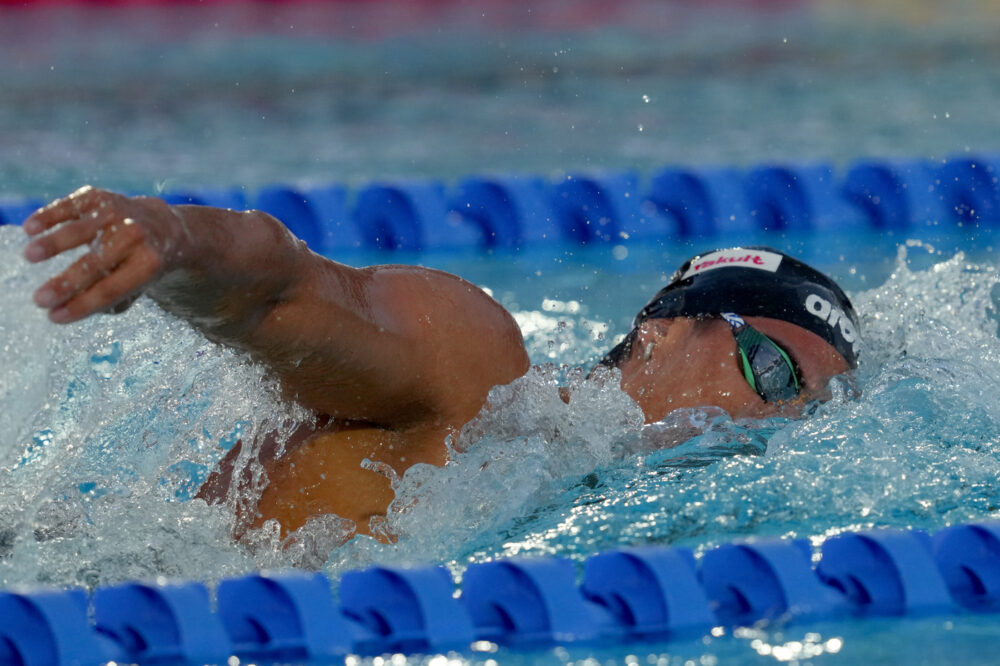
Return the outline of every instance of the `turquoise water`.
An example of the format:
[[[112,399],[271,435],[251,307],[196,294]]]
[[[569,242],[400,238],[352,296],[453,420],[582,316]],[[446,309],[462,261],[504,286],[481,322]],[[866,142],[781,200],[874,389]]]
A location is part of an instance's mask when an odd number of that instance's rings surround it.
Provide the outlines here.
[[[991,230],[929,228],[902,235],[805,236],[779,235],[598,247],[546,247],[515,255],[338,257],[351,262],[413,260],[451,270],[483,286],[516,315],[537,370],[491,396],[491,409],[462,432],[461,453],[448,468],[416,467],[401,480],[390,526],[401,538],[391,547],[360,537],[349,541],[339,520],[318,520],[291,545],[264,530],[239,545],[229,539],[228,511],[186,498],[234,439],[286,428],[303,414],[280,400],[267,373],[142,301],[125,314],[56,329],[30,303],[30,291],[55,268],[25,265],[21,230],[0,227],[0,343],[6,364],[0,376],[0,584],[101,584],[158,575],[211,581],[262,566],[320,566],[330,575],[368,564],[445,562],[459,577],[467,563],[505,556],[555,554],[577,559],[614,546],[653,543],[705,548],[744,537],[804,536],[815,544],[843,530],[888,526],[929,528],[995,516],[1000,502],[1000,342],[997,338],[997,237]],[[450,177],[478,171],[552,172],[562,169],[658,166],[670,162],[847,161],[864,154],[930,157],[998,149],[996,108],[1000,17],[984,3],[968,2],[928,18],[814,4],[722,22],[718,14],[666,9],[604,27],[570,30],[443,26],[373,41],[313,33],[297,40],[272,27],[244,33],[222,18],[218,27],[154,29],[150,14],[40,15],[0,12],[3,88],[0,100],[0,193],[13,196],[54,196],[84,183],[146,191],[177,185],[254,185],[276,181],[351,182],[386,176]],[[581,381],[581,375],[626,328],[631,317],[684,258],[709,246],[763,241],[794,253],[842,280],[862,316],[865,344],[856,401],[839,381],[833,399],[804,421],[733,422],[709,409],[680,414],[644,430],[637,409],[619,390]],[[760,628],[676,642],[469,655],[461,663],[535,663],[984,662],[998,636],[995,618],[956,617]],[[656,450],[657,438],[682,427],[698,435],[677,449]],[[558,399],[558,382],[575,392],[569,406]]]

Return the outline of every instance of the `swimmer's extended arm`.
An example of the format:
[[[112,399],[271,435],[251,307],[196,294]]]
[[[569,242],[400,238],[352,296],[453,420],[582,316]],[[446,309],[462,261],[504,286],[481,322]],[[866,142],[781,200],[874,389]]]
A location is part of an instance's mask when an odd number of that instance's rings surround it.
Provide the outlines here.
[[[157,198],[127,197],[87,187],[36,212],[23,225],[33,239],[24,252],[29,261],[41,261],[88,243],[91,250],[35,292],[35,302],[57,323],[69,323],[97,313],[121,310],[145,292],[169,311],[191,322],[213,340],[247,351],[276,370],[288,392],[304,406],[331,417],[396,428],[461,425],[479,411],[490,387],[511,381],[527,369],[528,362],[518,328],[508,313],[479,289],[449,274],[413,266],[389,266],[355,269],[315,255],[274,218],[256,211],[238,212],[198,206],[169,206]]]

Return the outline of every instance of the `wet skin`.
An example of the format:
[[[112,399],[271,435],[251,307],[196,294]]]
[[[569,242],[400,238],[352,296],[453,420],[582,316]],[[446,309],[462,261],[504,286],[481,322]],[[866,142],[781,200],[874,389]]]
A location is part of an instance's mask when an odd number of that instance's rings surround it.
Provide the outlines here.
[[[369,519],[384,514],[394,496],[387,474],[361,462],[385,465],[399,476],[415,463],[445,464],[447,456],[444,440],[480,412],[490,388],[524,375],[529,365],[521,334],[512,316],[480,289],[448,273],[412,266],[348,267],[312,253],[274,218],[259,212],[237,212],[197,206],[169,206],[157,199],[131,198],[87,187],[36,212],[23,225],[31,240],[24,252],[28,261],[39,262],[88,243],[91,250],[35,291],[34,300],[56,324],[70,323],[98,313],[120,312],[145,293],[166,310],[189,321],[210,339],[248,353],[274,371],[288,397],[316,413],[317,422],[300,426],[279,457],[275,441],[262,441],[259,456],[269,480],[257,504],[237,514],[235,534],[274,518],[289,533],[315,515],[332,512],[356,522],[358,533],[370,534]],[[717,320],[674,319],[645,321],[631,355],[622,365],[622,388],[641,406],[648,422],[659,420],[672,409],[709,405],[720,406],[735,417],[760,417],[796,406],[765,404],[749,386],[735,360],[736,344],[727,324]],[[782,321],[749,317],[748,322],[783,346],[800,367],[805,385],[803,399],[821,397],[828,379],[847,370],[846,361],[828,344],[808,331]],[[233,467],[243,444],[229,452],[198,494],[208,502],[224,501],[232,486]],[[247,479],[238,478],[237,494]]]

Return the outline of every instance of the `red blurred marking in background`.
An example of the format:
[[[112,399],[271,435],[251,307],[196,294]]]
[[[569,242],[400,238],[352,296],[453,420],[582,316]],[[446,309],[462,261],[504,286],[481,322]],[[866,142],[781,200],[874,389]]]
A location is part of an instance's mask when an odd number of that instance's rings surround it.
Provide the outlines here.
[[[246,33],[284,31],[293,27],[297,35],[332,35],[368,39],[429,30],[510,30],[525,29],[580,30],[605,25],[615,25],[651,30],[675,25],[681,16],[725,12],[730,8],[741,13],[779,11],[811,4],[813,0],[421,0],[10,0],[0,0],[0,11],[29,15],[41,12],[57,12],[56,19],[69,24],[91,24],[97,22],[138,19],[139,23],[161,25],[164,37],[182,27],[217,23],[229,30]]]

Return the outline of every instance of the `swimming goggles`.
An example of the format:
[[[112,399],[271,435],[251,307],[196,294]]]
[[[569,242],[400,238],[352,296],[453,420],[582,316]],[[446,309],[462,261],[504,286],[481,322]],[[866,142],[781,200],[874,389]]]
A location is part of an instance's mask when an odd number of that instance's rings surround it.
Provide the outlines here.
[[[744,376],[752,388],[764,401],[773,403],[789,400],[797,396],[801,391],[801,385],[795,364],[784,350],[772,340],[746,323],[743,318],[732,313],[721,313],[721,317],[730,324],[736,342]]]

